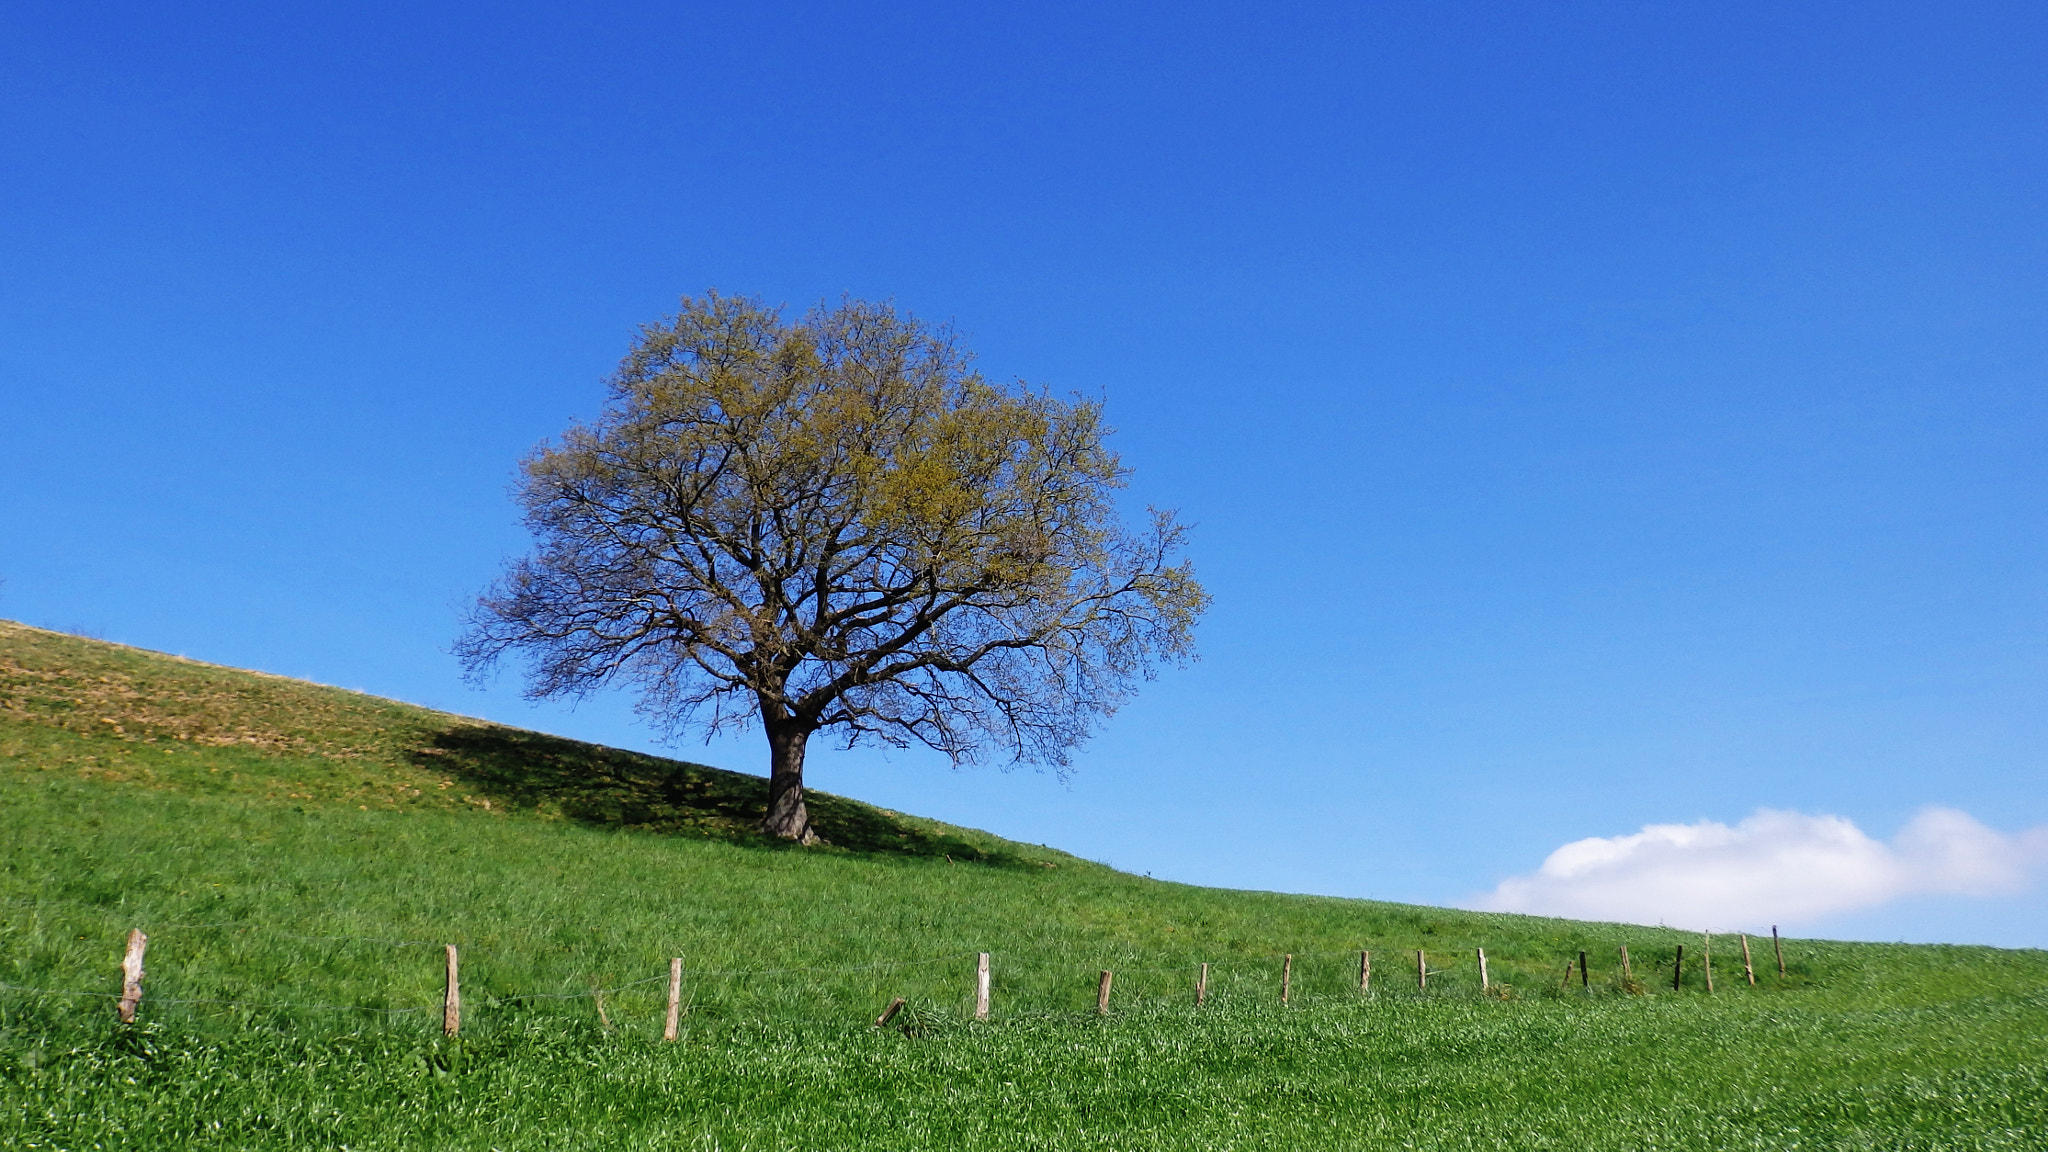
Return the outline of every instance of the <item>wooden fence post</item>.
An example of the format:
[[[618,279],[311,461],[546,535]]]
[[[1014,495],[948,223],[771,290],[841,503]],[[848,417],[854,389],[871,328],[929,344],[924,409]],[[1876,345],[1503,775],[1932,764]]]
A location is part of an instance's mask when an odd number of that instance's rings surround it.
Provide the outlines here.
[[[988,1020],[990,1009],[990,953],[978,953],[976,984],[976,996],[975,1019]]]
[[[1361,951],[1360,976],[1360,989],[1362,993],[1369,993],[1371,973],[1370,950]]]
[[[1284,1006],[1289,1002],[1291,983],[1292,954],[1285,954],[1283,961],[1281,1002]]]
[[[1589,981],[1587,953],[1584,949],[1579,952],[1578,960],[1582,984],[1582,989],[1589,989]]]
[[[1197,1007],[1205,1005],[1210,966],[1208,962],[1203,962],[1200,966],[1196,987],[1197,999]]]
[[[141,984],[144,973],[144,957],[148,937],[139,929],[131,929],[121,967],[123,978],[122,994],[117,1009],[119,1020],[123,1023],[133,1023],[137,1006],[142,995]]]
[[[1476,952],[1479,972],[1481,978],[1482,992],[1490,991],[1490,981],[1485,953],[1483,948],[1477,948]]]
[[[446,983],[444,997],[444,1036],[454,1036],[458,1034],[460,1025],[460,1001],[457,945],[449,944],[446,948]]]
[[[1754,988],[1756,982],[1753,969],[1750,950],[1747,940],[1746,934],[1739,935],[1744,961],[1744,969],[1748,984]]]
[[[1679,943],[1676,947],[1674,962],[1674,970],[1673,991],[1681,990],[1683,955],[1683,945]]]
[[[1702,967],[1705,989],[1710,994],[1714,992],[1713,980],[1711,966],[1711,935],[1703,932]]]
[[[1427,973],[1425,953],[1423,950],[1417,950],[1416,954],[1417,960],[1418,990],[1426,990],[1426,983]]]
[[[681,957],[671,958],[669,974],[667,1008],[663,1040],[673,1042],[678,1038],[679,1026],[682,961]]]
[[[885,1008],[884,1012],[877,1017],[873,1025],[878,1028],[886,1026],[893,1017],[905,1006],[906,1000],[902,997],[897,997]]]
[[[1098,1015],[1106,1015],[1108,1011],[1113,977],[1111,970],[1102,970],[1099,978],[1097,1010]]]
[[[1625,983],[1632,981],[1632,975],[1628,950],[1626,944],[1619,946],[1619,952],[1623,977]]]
[[[1773,942],[1779,974],[1782,979],[1786,974],[1786,970],[1777,926],[1773,924],[1772,929]]]

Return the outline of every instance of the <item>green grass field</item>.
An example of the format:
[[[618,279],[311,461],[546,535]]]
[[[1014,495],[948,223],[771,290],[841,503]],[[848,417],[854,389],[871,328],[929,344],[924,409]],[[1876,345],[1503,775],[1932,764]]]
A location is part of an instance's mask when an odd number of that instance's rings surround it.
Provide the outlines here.
[[[0,623],[0,1147],[14,1148],[1057,1148],[2037,1148],[2048,1146],[2048,953],[1787,940],[1784,978],[1762,942],[1750,988],[1733,937],[1715,937],[1713,994],[1695,964],[1702,940],[1682,933],[1381,903],[1194,888],[1127,875],[1054,851],[824,796],[814,810],[829,847],[797,849],[749,833],[764,791],[756,778],[551,738],[328,689]],[[139,1024],[113,1022],[122,940],[136,926],[151,936]],[[461,947],[465,1014],[460,1038],[439,1036],[443,944]],[[678,1042],[660,1040],[668,957],[684,957],[684,1013]],[[974,953],[993,954],[993,1019],[972,1020]],[[1503,992],[1480,994],[1473,950],[1482,946]],[[1111,1014],[1093,1012],[1100,970],[1116,971]],[[1594,962],[1589,985],[1560,978],[1582,948]],[[871,1019],[897,995],[912,1006],[885,1030]],[[1373,950],[1373,992],[1357,990],[1359,950]],[[1295,955],[1290,1003],[1279,1003],[1281,955]],[[1195,970],[1212,965],[1209,1004],[1194,1006]],[[1671,950],[1686,944],[1684,987],[1672,991]],[[1414,950],[1429,957],[1430,988],[1416,989]],[[1630,948],[1636,985],[1620,982],[1619,946]]]

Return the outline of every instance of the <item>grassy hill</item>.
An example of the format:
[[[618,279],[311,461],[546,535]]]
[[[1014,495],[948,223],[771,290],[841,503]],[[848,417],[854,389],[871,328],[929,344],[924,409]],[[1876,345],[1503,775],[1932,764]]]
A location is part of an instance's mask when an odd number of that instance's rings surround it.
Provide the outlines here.
[[[1203,889],[1134,877],[1051,850],[821,795],[812,809],[829,847],[799,849],[752,834],[764,790],[759,778],[568,741],[356,694],[0,623],[0,1147],[643,1148],[2034,1148],[2048,1141],[2048,953],[1788,940],[1784,977],[1761,945],[1752,989],[1731,937],[1714,939],[1714,993],[1700,979],[1696,935],[1372,902]],[[121,942],[132,926],[151,934],[141,1024],[111,1023]],[[438,1037],[443,943],[461,947],[466,1015],[458,1041]],[[685,958],[683,1037],[660,1042],[668,957]],[[970,1020],[974,952],[993,953],[994,1019]],[[872,1029],[872,1016],[896,995],[912,1000],[902,1028]],[[1480,994],[1473,950],[1482,946],[1503,992]],[[1094,1015],[1097,975],[1115,970],[1112,1014]],[[1581,949],[1594,961],[1589,984],[1559,978]],[[1359,950],[1374,952],[1373,993],[1357,990]],[[1211,964],[1210,1003],[1194,1007],[1194,974]],[[1290,1003],[1278,1002],[1282,955],[1294,955]],[[1685,943],[1684,987],[1671,990],[1671,954]],[[1416,989],[1415,949],[1429,958],[1431,985]],[[1620,946],[1628,946],[1637,983],[1619,979]]]

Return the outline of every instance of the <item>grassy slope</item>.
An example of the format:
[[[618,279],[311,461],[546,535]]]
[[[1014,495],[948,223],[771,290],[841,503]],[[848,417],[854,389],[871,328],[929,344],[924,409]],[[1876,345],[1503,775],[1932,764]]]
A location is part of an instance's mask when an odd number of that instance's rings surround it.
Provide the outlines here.
[[[757,778],[565,741],[315,686],[0,623],[0,983],[44,990],[106,991],[128,926],[151,931],[147,1029],[111,1029],[104,999],[0,992],[0,1144],[420,1147],[1486,1147],[2034,1147],[2048,1140],[2048,959],[2041,952],[1790,942],[1791,975],[1744,987],[1730,939],[1716,940],[1716,995],[1668,992],[1671,932],[1376,903],[1200,889],[1129,876],[1058,853],[828,797],[815,810],[832,848],[795,850],[748,833],[762,796]],[[441,941],[461,943],[470,1013],[459,1045],[433,1039]],[[673,954],[688,964],[685,1043],[659,1045],[661,974]],[[995,953],[997,1023],[962,1025],[975,950]],[[892,995],[912,997],[920,1036],[870,1033],[861,1023]],[[1584,947],[1596,958],[1593,989],[1557,994],[1564,959]],[[1517,992],[1507,1004],[1474,994],[1473,946]],[[1118,1014],[1100,1023],[1088,1015],[1098,969],[1115,968]],[[1615,988],[1609,958],[1626,942],[1649,995]],[[1188,1005],[1193,964],[1216,964],[1214,1002],[1198,1015]],[[1297,954],[1294,1007],[1275,1004],[1279,953]],[[1357,948],[1375,950],[1379,995],[1354,992]],[[1442,973],[1428,997],[1412,991],[1415,947]],[[591,987],[605,986],[609,1034],[598,1027]],[[408,1010],[340,1013],[315,1004]]]

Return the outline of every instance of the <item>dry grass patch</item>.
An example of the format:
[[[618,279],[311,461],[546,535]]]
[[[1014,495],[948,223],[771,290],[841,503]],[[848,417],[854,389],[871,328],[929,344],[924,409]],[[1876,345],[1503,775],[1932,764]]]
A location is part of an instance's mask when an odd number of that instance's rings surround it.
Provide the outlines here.
[[[21,771],[62,771],[82,779],[204,794],[232,792],[303,806],[337,805],[366,810],[464,809],[494,816],[521,814],[602,826],[752,841],[765,805],[765,782],[759,777],[546,735],[294,679],[215,665],[0,620],[0,762]],[[996,838],[814,792],[815,819],[829,842],[844,849],[1010,862],[1011,854]]]

